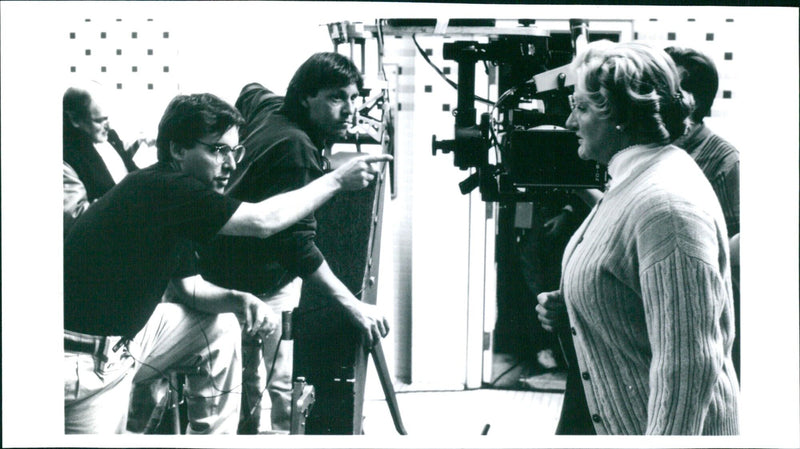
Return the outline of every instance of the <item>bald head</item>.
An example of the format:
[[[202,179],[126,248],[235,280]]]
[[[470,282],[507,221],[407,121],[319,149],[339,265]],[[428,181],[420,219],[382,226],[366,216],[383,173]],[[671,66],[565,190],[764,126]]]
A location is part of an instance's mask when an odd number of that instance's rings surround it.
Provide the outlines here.
[[[83,134],[90,138],[93,143],[101,143],[107,141],[109,128],[108,117],[101,105],[103,103],[100,86],[96,84],[88,84],[69,87],[65,92],[62,100],[63,114],[63,125],[66,131],[75,131]]]

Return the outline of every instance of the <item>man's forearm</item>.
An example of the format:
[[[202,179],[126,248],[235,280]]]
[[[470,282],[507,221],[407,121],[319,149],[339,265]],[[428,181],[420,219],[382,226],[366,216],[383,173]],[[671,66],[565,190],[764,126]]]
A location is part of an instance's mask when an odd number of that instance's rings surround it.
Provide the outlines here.
[[[320,289],[324,297],[329,298],[335,301],[339,304],[348,308],[358,304],[358,300],[332,271],[326,261],[323,261],[319,268],[311,274],[304,278],[304,282],[308,282]]]
[[[259,203],[242,203],[233,215],[219,232],[223,234],[266,238],[292,225],[318,208],[341,190],[356,190],[366,187],[375,177],[377,172],[371,164],[392,160],[391,155],[379,155],[377,156],[363,156],[354,158],[338,169],[317,179],[301,189],[275,196]]]
[[[188,307],[199,311],[213,314],[228,313],[234,313],[242,326],[243,331],[252,336],[259,334],[263,337],[268,336],[280,326],[280,317],[273,312],[260,300],[252,294],[235,290],[222,288],[203,280],[200,275],[180,279],[176,279],[170,282],[166,296],[172,295],[174,299]]]
[[[242,203],[235,213],[220,231],[220,234],[258,237],[265,238],[287,228],[314,211],[331,198],[341,189],[341,185],[333,175],[327,175],[317,179],[303,188],[271,197],[259,203]]]
[[[190,308],[207,313],[240,313],[243,307],[243,301],[242,294],[236,291],[219,287],[204,280],[200,275],[179,279],[174,279],[169,283],[166,295],[170,300],[181,303]]]
[[[364,343],[370,348],[374,342],[387,335],[389,331],[389,323],[375,305],[364,303],[357,299],[337,277],[332,272],[325,261],[313,274],[303,278],[319,285],[325,296],[330,298],[338,306],[343,307],[346,314],[352,321],[356,328],[360,330],[364,338]]]

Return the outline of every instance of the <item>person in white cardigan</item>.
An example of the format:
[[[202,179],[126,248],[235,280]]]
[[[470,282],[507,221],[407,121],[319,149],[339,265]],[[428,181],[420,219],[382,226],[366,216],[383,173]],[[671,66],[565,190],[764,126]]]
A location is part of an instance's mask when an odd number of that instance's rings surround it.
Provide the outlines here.
[[[561,289],[539,295],[537,311],[543,326],[550,331],[566,328],[574,346],[584,401],[564,402],[564,409],[573,408],[571,415],[562,414],[562,420],[585,416],[587,433],[647,435],[738,435],[738,382],[730,354],[735,332],[727,231],[723,213],[712,188],[698,166],[684,150],[669,144],[684,132],[693,101],[691,95],[681,90],[676,66],[665,52],[637,42],[614,44],[607,42],[591,44],[573,63],[577,82],[571,101],[573,108],[565,126],[577,133],[580,158],[607,164],[611,179],[603,195],[571,239],[563,256]]]

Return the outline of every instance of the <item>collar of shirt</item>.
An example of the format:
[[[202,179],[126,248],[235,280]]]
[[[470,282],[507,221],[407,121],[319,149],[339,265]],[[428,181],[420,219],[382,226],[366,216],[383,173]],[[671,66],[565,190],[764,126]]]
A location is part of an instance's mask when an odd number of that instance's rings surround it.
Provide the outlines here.
[[[663,145],[653,144],[646,145],[634,145],[623,149],[613,155],[608,165],[608,173],[610,178],[606,192],[610,190],[630,176],[635,170],[635,169],[643,164],[649,164],[660,152],[663,148]]]
[[[96,150],[103,160],[108,171],[115,183],[119,183],[128,173],[127,169],[122,158],[114,147],[107,141],[100,143],[95,143],[94,146]]]
[[[687,134],[676,140],[673,144],[687,151],[687,153],[691,154],[701,145],[704,140],[708,138],[710,131],[705,125],[704,123],[694,124]]]
[[[315,147],[321,151],[325,147],[326,143],[325,137],[313,123],[306,117],[295,117],[284,113],[289,120],[293,122],[308,135]]]

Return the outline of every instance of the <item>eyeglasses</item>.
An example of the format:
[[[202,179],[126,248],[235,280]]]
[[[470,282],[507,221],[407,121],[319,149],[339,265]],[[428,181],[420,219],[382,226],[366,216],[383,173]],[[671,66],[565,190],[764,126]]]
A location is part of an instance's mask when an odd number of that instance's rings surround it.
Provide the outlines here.
[[[577,109],[581,111],[585,110],[588,104],[586,100],[582,97],[575,98],[575,95],[569,95],[568,97],[570,109],[573,110]]]
[[[238,163],[243,159],[246,149],[243,145],[237,145],[232,148],[229,145],[217,143],[213,144],[207,143],[200,140],[195,140],[195,142],[203,145],[210,149],[211,152],[217,156],[217,162],[223,162],[228,155],[232,156],[235,162]]]
[[[573,95],[569,95],[568,98],[571,111],[572,110],[574,110],[580,104],[582,104],[577,100],[575,99]]]

